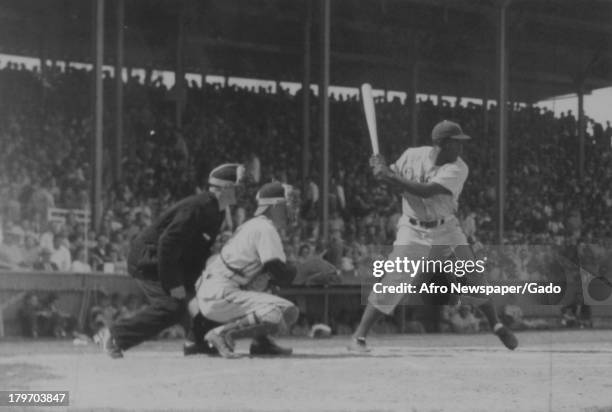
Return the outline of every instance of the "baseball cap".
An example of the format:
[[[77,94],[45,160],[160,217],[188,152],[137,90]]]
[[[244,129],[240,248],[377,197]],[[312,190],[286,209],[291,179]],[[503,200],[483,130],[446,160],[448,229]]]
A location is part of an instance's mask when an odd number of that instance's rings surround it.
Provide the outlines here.
[[[231,187],[235,185],[241,181],[244,176],[244,172],[245,168],[242,164],[234,163],[227,163],[219,166],[212,170],[209,175],[208,183],[211,185],[221,187]]]
[[[463,132],[459,124],[448,120],[443,120],[434,126],[432,130],[432,140],[434,144],[436,144],[445,139],[450,138],[458,140],[468,140],[472,138],[464,133]]]

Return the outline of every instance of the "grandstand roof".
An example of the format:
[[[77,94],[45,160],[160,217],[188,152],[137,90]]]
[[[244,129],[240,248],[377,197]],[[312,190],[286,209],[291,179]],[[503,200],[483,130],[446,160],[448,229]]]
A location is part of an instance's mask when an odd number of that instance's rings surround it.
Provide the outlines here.
[[[411,79],[410,68],[414,61],[419,61],[419,93],[481,97],[487,87],[490,98],[496,94],[497,30],[496,0],[381,0],[377,1],[333,0],[331,4],[331,84],[354,87],[367,80],[377,87],[392,90],[408,90]],[[203,73],[301,82],[302,71],[304,2],[276,0],[128,0],[126,4],[125,58],[127,66],[172,69],[175,65],[179,4],[183,5],[185,24],[185,66],[187,71]],[[510,76],[509,94],[512,100],[531,102],[552,96],[575,92],[582,79],[586,91],[612,85],[612,2],[605,0],[513,0],[508,8],[508,33]],[[0,52],[39,56],[43,44],[50,59],[90,60],[92,3],[79,0],[4,0],[0,6]],[[105,61],[112,64],[114,56],[114,1],[107,0]],[[318,2],[313,0],[312,77],[316,83],[319,42],[318,31]]]

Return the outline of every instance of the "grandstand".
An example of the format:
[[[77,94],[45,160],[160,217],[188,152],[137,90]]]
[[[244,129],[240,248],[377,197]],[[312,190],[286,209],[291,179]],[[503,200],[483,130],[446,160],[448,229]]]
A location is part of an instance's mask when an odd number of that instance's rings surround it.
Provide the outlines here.
[[[505,297],[498,301],[503,313],[520,308],[522,329],[609,328],[612,323],[612,306],[600,305],[583,291],[584,272],[599,273],[605,269],[612,240],[612,124],[597,122],[584,112],[583,101],[593,90],[612,86],[611,2],[389,0],[373,2],[312,0],[290,3],[274,0],[242,1],[149,0],[41,1],[7,0],[0,7],[0,53],[41,59],[38,68],[27,67],[7,57],[0,59],[0,288],[0,338],[17,336],[67,338],[86,344],[106,315],[113,317],[139,308],[139,291],[127,273],[126,257],[130,239],[173,202],[204,188],[206,174],[221,161],[245,162],[254,182],[226,223],[226,235],[253,212],[253,192],[262,182],[279,181],[300,187],[302,197],[300,221],[282,236],[288,260],[298,262],[320,253],[338,268],[338,277],[319,284],[303,282],[284,292],[304,313],[293,335],[306,336],[314,323],[329,324],[335,336],[352,332],[362,309],[362,290],[370,285],[372,261],[382,256],[393,241],[401,211],[400,200],[374,180],[368,165],[370,142],[359,96],[353,90],[367,80],[377,88],[376,110],[383,154],[390,160],[410,146],[429,144],[431,127],[443,118],[457,120],[472,137],[465,154],[471,173],[462,194],[459,217],[479,256],[488,256],[487,270],[495,284],[558,281],[564,285],[564,298],[555,301]],[[455,332],[449,307],[403,307],[379,324],[378,333]],[[580,106],[559,116],[535,104],[545,99],[572,93],[577,95]],[[23,314],[50,312],[57,315],[37,330]],[[573,406],[610,406],[600,399],[591,403],[570,402]],[[536,350],[544,351],[541,335],[533,334]],[[245,405],[222,403],[215,406],[231,410]],[[598,330],[595,341],[611,351]],[[458,339],[468,352],[474,343]],[[96,407],[109,407],[94,396]],[[581,350],[571,334],[568,343]],[[332,356],[327,345],[322,356]]]

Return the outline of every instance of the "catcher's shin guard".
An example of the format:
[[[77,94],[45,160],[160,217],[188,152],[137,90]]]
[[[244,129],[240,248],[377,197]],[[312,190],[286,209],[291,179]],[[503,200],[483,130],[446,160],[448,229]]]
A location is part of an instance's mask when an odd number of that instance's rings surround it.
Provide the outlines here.
[[[278,332],[282,315],[279,308],[278,313],[278,322],[274,322],[277,316],[275,309],[265,316],[266,320],[259,319],[255,313],[251,313],[243,317],[232,322],[227,323],[216,328],[207,333],[205,339],[219,351],[219,354],[225,358],[235,358],[234,349],[235,345],[234,340],[244,338],[260,338],[264,336]]]
[[[230,339],[253,338],[277,333],[279,329],[279,324],[264,320],[259,319],[253,312],[251,314],[222,326],[226,334],[230,335]]]
[[[225,358],[234,358],[238,356],[234,353],[235,341],[233,340],[248,337],[261,337],[278,331],[278,325],[270,322],[260,322],[253,312],[241,318],[218,327],[210,331],[206,334],[205,339],[218,350],[219,354]]]
[[[286,307],[278,306],[272,307],[268,310],[261,311],[257,313],[253,312],[243,317],[213,329],[206,334],[205,339],[216,348],[223,357],[230,358],[236,357],[233,351],[235,346],[234,340],[249,337],[259,340],[276,333],[280,331],[288,331],[289,327],[296,321],[299,311],[297,307],[289,303]]]

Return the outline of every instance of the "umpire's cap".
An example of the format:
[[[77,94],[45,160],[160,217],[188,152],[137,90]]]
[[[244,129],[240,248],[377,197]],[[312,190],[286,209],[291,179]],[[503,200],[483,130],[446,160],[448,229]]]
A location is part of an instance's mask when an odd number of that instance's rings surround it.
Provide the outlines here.
[[[245,168],[242,164],[234,163],[226,163],[228,164],[223,164],[217,167],[210,172],[208,182],[211,186],[224,187],[232,187],[237,184],[243,179],[244,175]]]
[[[434,144],[439,144],[443,139],[449,138],[459,140],[468,140],[472,138],[464,133],[463,132],[459,124],[448,120],[443,120],[434,126],[432,130],[432,140]]]

